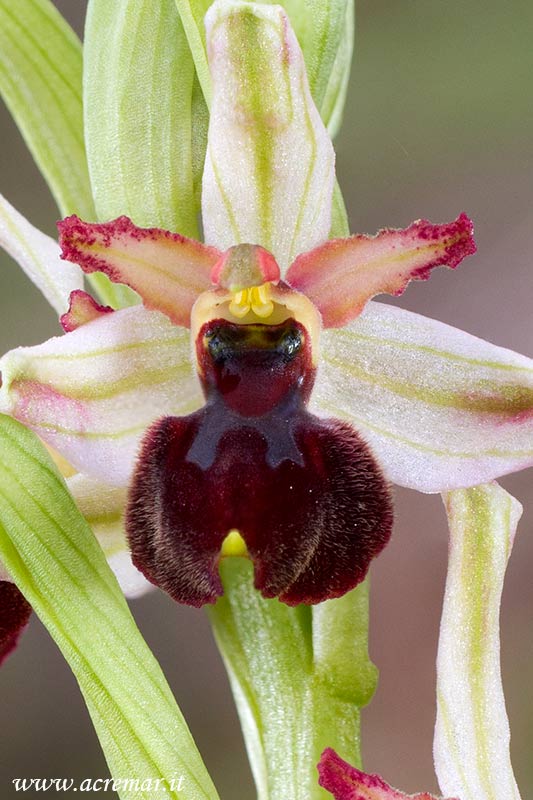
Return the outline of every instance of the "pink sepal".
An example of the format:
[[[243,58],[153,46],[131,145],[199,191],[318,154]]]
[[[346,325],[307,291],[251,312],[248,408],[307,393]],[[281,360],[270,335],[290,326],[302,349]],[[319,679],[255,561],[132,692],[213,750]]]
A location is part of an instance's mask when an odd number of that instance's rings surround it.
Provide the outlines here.
[[[394,789],[384,781],[378,774],[367,774],[352,766],[339,757],[333,749],[327,748],[322,754],[318,767],[319,775],[319,785],[331,793],[336,800],[437,800],[434,796],[427,793],[420,793],[413,795],[408,795]]]
[[[385,293],[397,296],[403,293],[411,280],[428,280],[433,267],[444,266],[454,269],[467,256],[476,252],[476,246],[473,237],[473,223],[463,212],[454,222],[437,226],[425,220],[418,220],[403,230],[383,229],[374,236],[356,235],[349,238],[331,240],[313,250],[298,256],[289,269],[286,278],[290,285],[305,294],[320,309],[325,327],[339,327],[358,317],[367,302],[375,295]]]
[[[190,322],[190,311],[199,294],[211,287],[211,270],[222,254],[219,250],[178,234],[155,228],[138,228],[128,217],[123,216],[106,223],[86,223],[74,215],[58,222],[59,237],[63,259],[77,263],[86,274],[98,271],[105,273],[113,282],[127,285],[140,295],[146,308],[163,312],[176,324],[188,327]]]
[[[92,296],[83,290],[73,290],[70,295],[68,311],[61,315],[60,319],[60,323],[65,332],[71,332],[79,327],[104,315],[115,311],[112,307],[99,305]]]

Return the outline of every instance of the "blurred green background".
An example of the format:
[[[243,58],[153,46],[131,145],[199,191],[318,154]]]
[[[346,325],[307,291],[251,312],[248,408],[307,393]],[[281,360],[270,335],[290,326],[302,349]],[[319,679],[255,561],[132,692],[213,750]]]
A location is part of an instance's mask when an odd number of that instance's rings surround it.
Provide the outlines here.
[[[356,51],[344,125],[337,141],[338,175],[345,194],[353,231],[373,232],[384,226],[404,226],[419,216],[445,222],[464,209],[475,219],[479,252],[455,273],[440,269],[429,282],[412,285],[400,304],[533,356],[533,208],[533,5],[530,0],[446,0],[360,0],[357,5]],[[440,498],[397,489],[397,522],[392,543],[373,568],[371,654],[381,671],[379,689],[363,720],[365,766],[406,791],[437,790],[431,756],[435,707],[434,666],[446,564],[446,526]],[[0,675],[0,797],[13,798],[12,776],[106,776],[106,767],[73,678],[42,626],[34,618],[18,652],[8,660]],[[203,613],[178,607],[158,591],[131,604],[138,623],[160,661],[224,800],[252,800],[254,792],[226,679]],[[533,789],[533,582],[530,575],[533,562],[533,488],[530,470],[502,481],[526,506],[506,583],[502,620],[503,673],[512,733],[512,756],[523,796]],[[56,320],[40,296],[9,258],[2,256],[0,267],[0,350],[37,342],[58,332]],[[8,199],[42,229],[53,235],[57,211],[6,110],[1,113],[1,189]],[[58,0],[57,5],[81,35],[85,8],[83,0]]]

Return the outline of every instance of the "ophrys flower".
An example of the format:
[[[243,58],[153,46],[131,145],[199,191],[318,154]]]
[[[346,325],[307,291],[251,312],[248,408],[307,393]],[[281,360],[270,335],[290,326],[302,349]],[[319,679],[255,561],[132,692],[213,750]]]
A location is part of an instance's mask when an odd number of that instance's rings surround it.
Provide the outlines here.
[[[371,560],[388,541],[393,516],[386,482],[366,443],[348,423],[316,416],[306,410],[320,362],[320,327],[344,323],[358,316],[369,298],[380,291],[400,293],[411,278],[424,278],[439,264],[457,265],[464,255],[474,251],[470,221],[463,214],[456,222],[438,227],[422,221],[403,231],[384,230],[375,237],[357,236],[328,242],[296,258],[283,278],[274,256],[258,245],[238,244],[224,251],[158,229],[138,229],[125,217],[106,224],[87,224],[72,216],[58,225],[64,256],[88,272],[98,270],[138,291],[147,307],[164,313],[176,324],[190,324],[194,360],[206,401],[201,409],[186,417],[165,417],[150,428],[143,445],[131,490],[127,530],[134,560],[141,572],[179,601],[197,605],[214,601],[222,591],[217,563],[229,533],[238,530],[255,565],[256,586],[268,597],[277,596],[288,604],[312,603],[343,594],[364,578]],[[82,299],[77,293],[66,321],[69,326]],[[233,547],[235,532],[227,545]]]
[[[137,565],[179,599],[197,604],[214,599],[220,590],[216,568],[226,537],[238,527],[256,564],[256,583],[264,593],[291,602],[315,602],[344,592],[364,576],[370,560],[388,540],[391,517],[386,478],[429,492],[471,485],[531,463],[532,362],[432,321],[383,305],[365,302],[379,292],[400,293],[411,278],[425,278],[438,263],[453,267],[473,249],[470,221],[463,215],[444,227],[418,221],[404,231],[385,230],[373,238],[357,236],[328,242],[334,177],[332,145],[309,93],[301,52],[283,12],[276,7],[216,3],[209,12],[207,22],[213,93],[202,203],[206,245],[157,229],[140,229],[124,218],[95,226],[72,218],[61,224],[65,253],[89,271],[98,269],[138,290],[145,305],[116,311],[101,307],[77,289],[63,323],[70,332],[41,346],[13,351],[2,360],[1,408],[32,427],[82,473],[120,490],[129,485],[140,441],[150,424],[163,417],[146,438],[134,482],[129,516],[130,540]],[[227,372],[240,376],[237,404],[228,406]],[[255,51],[239,48],[243,30],[252,30],[259,45]],[[322,416],[312,417],[306,406],[318,368],[310,408]],[[209,397],[205,407],[195,365]],[[193,359],[187,328],[192,310]],[[324,413],[341,421],[324,421]]]

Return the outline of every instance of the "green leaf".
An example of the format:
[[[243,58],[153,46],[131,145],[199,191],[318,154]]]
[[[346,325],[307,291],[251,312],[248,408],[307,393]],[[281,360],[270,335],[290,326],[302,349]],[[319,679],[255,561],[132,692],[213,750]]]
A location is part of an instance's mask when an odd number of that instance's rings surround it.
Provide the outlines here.
[[[75,212],[87,219],[95,217],[88,174],[83,135],[82,90],[82,60],[81,45],[75,34],[49,0],[0,0],[0,91],[63,215]]]
[[[157,796],[182,800],[216,800],[217,796],[188,729],[159,667],[136,627],[118,585],[92,532],[79,512],[44,447],[33,434],[11,418],[0,415],[0,556],[14,580],[52,635],[77,678],[114,779],[142,782],[183,778],[181,790],[161,792]],[[123,785],[118,793],[122,800],[149,800],[157,794],[152,790],[136,791]]]
[[[348,219],[343,197],[338,181],[335,181],[333,191],[331,217],[331,224],[329,238],[344,238],[348,236],[350,232]]]
[[[196,204],[198,208],[201,208],[201,203],[202,183],[207,145],[207,140],[209,120],[209,112],[196,71],[195,73],[192,97],[192,163],[194,194]]]
[[[354,40],[355,12],[353,0],[348,0],[346,7],[346,19],[336,57],[331,70],[328,83],[321,107],[322,118],[327,121],[327,127],[332,139],[336,136],[341,126],[349,81],[353,51]]]
[[[235,697],[260,800],[331,800],[330,796],[318,786],[316,765],[324,748],[330,746],[353,763],[359,763],[359,708],[353,701],[353,694],[343,683],[349,672],[342,663],[338,676],[342,682],[332,681],[333,650],[323,628],[332,618],[335,606],[331,604],[323,613],[305,606],[291,608],[275,600],[265,600],[253,587],[252,564],[244,558],[228,557],[221,562],[221,574],[225,594],[209,612],[215,635],[226,665]],[[346,613],[340,615],[347,625],[341,639],[356,658],[356,664],[366,663],[366,639],[361,633],[366,623],[366,600],[362,594],[356,605],[362,613],[359,622]],[[358,644],[364,640],[364,648],[358,653]],[[352,641],[352,633],[359,628],[356,639]]]
[[[20,0],[13,4],[10,0],[0,0],[0,91],[56,201],[62,216],[75,213],[87,220],[95,219],[95,215],[88,170],[83,130],[82,89],[82,51],[79,39],[49,0]],[[132,302],[132,293],[124,287],[115,287],[104,275],[93,275],[88,279],[105,303],[118,307]]]
[[[91,0],[88,10],[84,53],[85,57],[84,78],[85,132],[90,173],[98,219],[105,221],[125,213],[139,226],[157,226],[198,239],[197,215],[199,211],[193,171],[193,159],[198,162],[198,154],[193,152],[193,117],[194,65],[179,16],[172,0],[126,0],[120,3],[111,3],[107,0]],[[207,123],[205,114],[194,119],[195,150]]]
[[[206,42],[205,29],[203,20],[208,9],[212,4],[212,0],[175,0],[176,5],[187,37],[201,88],[208,107],[210,106],[212,93],[211,88],[211,81],[206,51]]]

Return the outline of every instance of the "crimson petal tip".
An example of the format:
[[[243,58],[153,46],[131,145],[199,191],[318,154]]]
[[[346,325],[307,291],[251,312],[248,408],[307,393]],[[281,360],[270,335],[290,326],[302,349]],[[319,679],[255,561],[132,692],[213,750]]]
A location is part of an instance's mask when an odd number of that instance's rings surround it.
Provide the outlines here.
[[[377,774],[367,774],[343,760],[333,749],[327,748],[323,752],[319,763],[317,767],[319,775],[319,785],[332,794],[335,800],[437,800],[434,796],[424,792],[413,795],[408,795],[393,788],[388,784]],[[457,800],[457,798],[450,798],[450,800]]]

